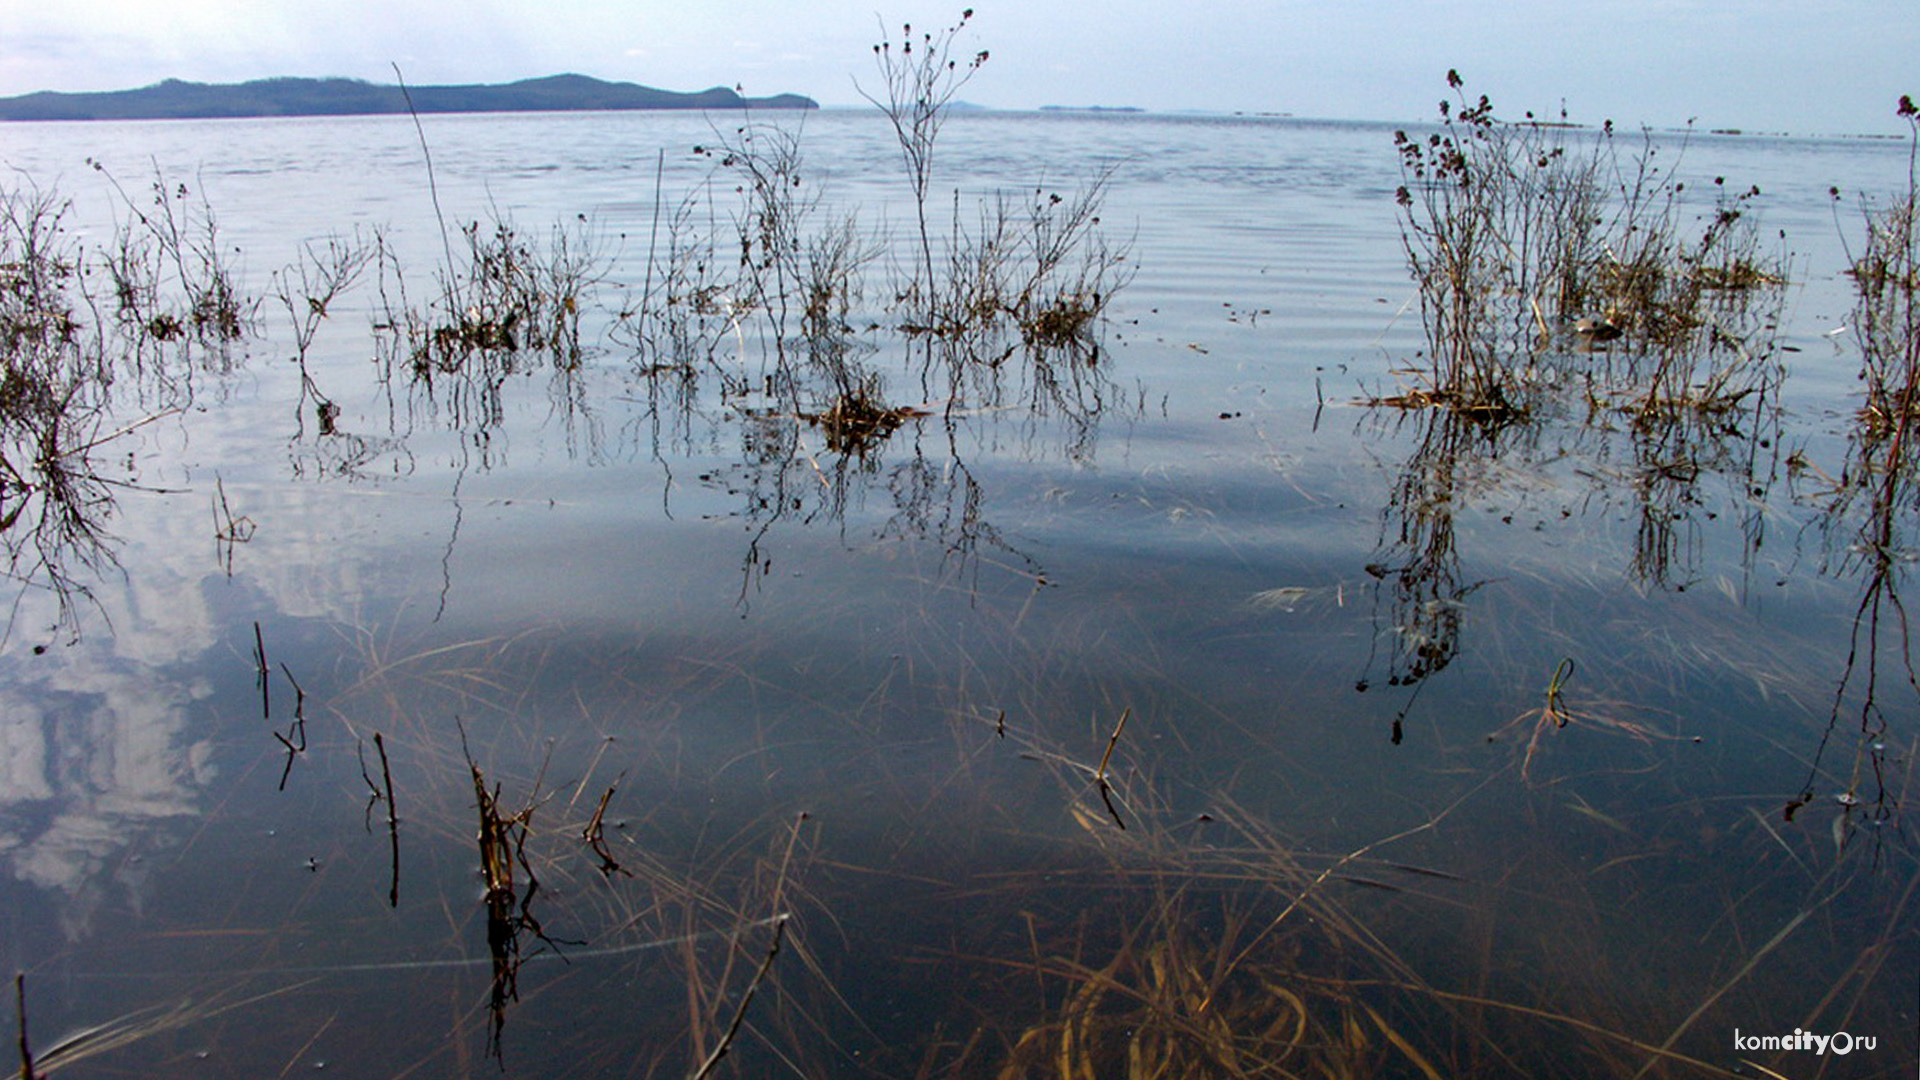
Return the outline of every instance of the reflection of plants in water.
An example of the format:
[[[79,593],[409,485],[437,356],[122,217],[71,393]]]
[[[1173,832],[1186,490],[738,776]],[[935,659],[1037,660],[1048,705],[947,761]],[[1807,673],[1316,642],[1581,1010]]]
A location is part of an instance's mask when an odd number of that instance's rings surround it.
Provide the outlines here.
[[[1685,590],[1697,574],[1705,528],[1729,512],[1736,516],[1742,534],[1741,557],[1745,569],[1763,545],[1770,512],[1765,501],[1779,464],[1780,409],[1770,393],[1759,393],[1736,408],[1687,410],[1662,415],[1640,414],[1626,432],[1631,460],[1621,471],[1595,475],[1626,490],[1635,518],[1634,546],[1628,570],[1633,579],[1655,588]],[[1716,477],[1726,485],[1726,499],[1718,501],[1704,488]]]
[[[113,489],[127,482],[103,474],[92,452],[157,416],[112,428],[112,388],[125,363],[141,376],[140,348],[127,346],[122,324],[98,318],[100,280],[90,254],[69,234],[65,220],[71,206],[56,195],[30,189],[0,190],[0,544],[5,550],[5,573],[28,590],[47,590],[58,603],[57,624],[78,633],[76,602],[89,596],[84,578],[112,566],[113,556],[103,528],[113,506]],[[163,365],[155,364],[148,379],[136,378],[137,392],[174,389]],[[150,327],[134,325],[133,341],[143,343],[155,337]]]
[[[582,422],[591,437],[598,429],[579,382],[587,353],[581,337],[581,317],[607,267],[590,224],[582,217],[570,226],[554,225],[544,243],[528,238],[510,221],[496,218],[487,229],[476,221],[461,229],[466,241],[464,261],[441,274],[437,298],[420,309],[409,304],[404,273],[384,241],[374,250],[383,307],[376,349],[383,384],[405,383],[414,404],[464,433],[485,458],[506,416],[506,387],[515,379],[544,370],[550,374],[550,398],[572,435]]]
[[[32,186],[0,190],[0,423],[0,542],[5,548],[6,574],[23,585],[21,598],[42,589],[57,601],[56,626],[78,632],[77,602],[88,597],[87,579],[111,567],[115,558],[105,529],[117,489],[132,485],[131,476],[103,468],[97,452],[110,441],[191,404],[197,370],[230,371],[238,363],[232,348],[252,330],[257,303],[241,293],[226,244],[207,201],[155,170],[146,198],[134,197],[98,162],[91,163],[114,191],[122,218],[98,245],[83,244],[69,229],[70,202]]]
[[[1806,788],[1788,807],[1788,816],[1812,800],[1824,759],[1845,712],[1856,710],[1858,742],[1837,798],[1849,817],[1872,792],[1865,816],[1876,822],[1892,818],[1899,806],[1889,794],[1888,752],[1891,724],[1881,698],[1884,660],[1897,664],[1896,677],[1920,695],[1920,677],[1914,665],[1910,620],[1900,593],[1904,578],[1916,556],[1911,524],[1920,507],[1920,459],[1911,446],[1920,433],[1920,233],[1915,229],[1920,190],[1920,113],[1904,95],[1897,111],[1914,128],[1908,188],[1893,204],[1867,217],[1867,245],[1850,270],[1858,294],[1853,323],[1865,396],[1855,421],[1846,467],[1824,495],[1826,528],[1837,550],[1833,568],[1839,574],[1859,575],[1867,582],[1852,617],[1846,663],[1835,689],[1828,729],[1813,760]],[[1802,457],[1794,463],[1811,470]]]
[[[1381,551],[1366,569],[1389,594],[1386,625],[1393,640],[1388,647],[1388,686],[1415,686],[1448,666],[1458,654],[1467,597],[1483,583],[1464,580],[1456,540],[1455,517],[1476,494],[1485,493],[1500,454],[1522,452],[1515,444],[1531,432],[1517,426],[1480,424],[1474,414],[1447,410],[1419,414],[1416,445],[1397,475],[1384,515]],[[1358,688],[1365,690],[1371,680],[1363,674]]]
[[[1647,587],[1683,592],[1696,580],[1708,528],[1739,529],[1743,575],[1761,550],[1770,513],[1764,498],[1778,462],[1779,413],[1770,395],[1762,395],[1735,412],[1691,410],[1616,427],[1601,413],[1574,425],[1539,412],[1526,423],[1487,424],[1479,413],[1432,409],[1406,419],[1415,425],[1412,449],[1396,468],[1384,513],[1380,546],[1366,570],[1376,581],[1385,606],[1375,617],[1381,630],[1358,688],[1370,687],[1373,663],[1385,649],[1388,686],[1418,686],[1459,658],[1469,597],[1486,582],[1464,574],[1457,525],[1469,511],[1497,512],[1510,524],[1515,500],[1524,500],[1528,489],[1570,484],[1560,518],[1588,517],[1622,506],[1633,522],[1632,547],[1624,556],[1629,579]],[[1600,723],[1600,727],[1636,735],[1636,724]]]
[[[736,516],[750,536],[742,563],[742,598],[771,572],[773,535],[783,525],[845,524],[875,510],[885,515],[871,534],[881,540],[926,542],[937,546],[954,579],[976,583],[983,560],[1035,581],[1045,580],[1038,564],[991,520],[988,490],[968,462],[968,448],[975,440],[1003,433],[990,419],[909,407],[873,413],[794,417],[776,412],[749,416],[743,425],[741,461],[700,473],[701,482],[740,501]],[[1097,407],[1087,416],[1066,416],[1059,421],[1068,454],[1088,455],[1099,414]]]
[[[1745,309],[1755,294],[1773,295],[1786,283],[1778,259],[1763,255],[1747,205],[1759,189],[1728,195],[1722,177],[1697,238],[1687,235],[1685,184],[1656,160],[1659,150],[1650,136],[1633,162],[1621,164],[1610,122],[1594,135],[1531,117],[1517,124],[1497,119],[1486,96],[1470,101],[1456,72],[1448,72],[1458,102],[1441,101],[1439,127],[1424,140],[1396,131],[1404,182],[1397,192],[1408,263],[1417,283],[1430,348],[1420,388],[1390,400],[1396,404],[1437,405],[1501,419],[1526,413],[1551,366],[1550,349],[1570,331],[1587,346],[1614,341],[1637,358],[1623,381],[1607,385],[1603,393],[1643,412],[1725,407],[1777,377],[1769,355],[1746,345]]]

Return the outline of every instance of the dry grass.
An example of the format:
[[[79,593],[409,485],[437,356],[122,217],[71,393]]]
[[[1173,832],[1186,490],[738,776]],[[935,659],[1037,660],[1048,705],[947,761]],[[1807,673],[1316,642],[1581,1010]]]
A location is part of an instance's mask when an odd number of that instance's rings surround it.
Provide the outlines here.
[[[1628,358],[1624,365],[1603,364],[1604,381],[1588,390],[1633,415],[1724,408],[1779,381],[1779,365],[1771,358],[1771,336],[1785,279],[1783,257],[1762,252],[1750,205],[1760,191],[1732,192],[1716,177],[1714,204],[1700,212],[1699,233],[1692,235],[1686,184],[1658,159],[1662,148],[1649,136],[1634,156],[1623,159],[1610,122],[1596,133],[1528,118],[1516,124],[1497,118],[1487,98],[1469,99],[1457,74],[1448,73],[1456,100],[1442,103],[1439,128],[1424,139],[1397,131],[1404,183],[1398,193],[1409,265],[1418,287],[1429,344],[1417,390],[1377,399],[1382,406],[1455,408],[1497,424],[1526,418],[1573,360],[1601,345]]]

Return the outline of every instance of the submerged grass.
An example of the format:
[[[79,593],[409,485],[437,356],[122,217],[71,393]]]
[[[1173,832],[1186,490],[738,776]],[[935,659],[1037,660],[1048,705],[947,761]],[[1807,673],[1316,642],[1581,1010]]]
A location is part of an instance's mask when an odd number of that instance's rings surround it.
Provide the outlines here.
[[[1780,1016],[1780,984],[1830,938],[1856,953],[1861,912],[1775,910],[1778,878],[1821,863],[1803,828],[1745,829],[1755,843],[1704,845],[1692,833],[1702,799],[1605,799],[1590,765],[1569,770],[1542,748],[1529,787],[1513,785],[1519,755],[1442,758],[1455,803],[1411,809],[1395,798],[1354,828],[1381,838],[1313,848],[1288,834],[1324,812],[1292,791],[1301,731],[1217,701],[1172,658],[1104,642],[1126,615],[1105,611],[1062,633],[1003,600],[987,602],[978,638],[910,638],[900,660],[870,670],[831,646],[795,650],[779,626],[749,627],[715,647],[616,641],[585,651],[558,631],[482,641],[377,642],[322,689],[303,780],[353,765],[352,727],[377,722],[391,737],[394,780],[406,786],[410,880],[404,922],[385,918],[382,837],[334,860],[382,917],[348,921],[369,936],[354,949],[453,957],[450,986],[429,966],[410,976],[408,1024],[421,1024],[420,1001],[446,999],[453,1039],[414,1032],[390,1053],[424,1069],[482,1067],[482,1038],[516,1069],[672,1075],[836,1074],[856,1069],[882,1076],[1628,1076],[1651,1059],[1668,1076],[1726,1076],[1717,1024],[1738,1015]],[[519,997],[490,1004],[478,931],[511,930],[536,876],[538,916],[559,952],[529,934],[505,968]],[[1674,888],[1672,862],[1723,863],[1792,845],[1735,876],[1687,875],[1698,911],[1635,930],[1633,914]],[[1546,714],[1569,716],[1568,738],[1611,711],[1585,663],[1579,676],[1543,671]],[[1697,933],[1734,958],[1711,972],[1661,974],[1661,953]],[[953,609],[922,604],[898,620],[951,633]],[[516,899],[497,921],[489,900],[504,883]],[[473,751],[463,750],[452,715],[464,716]],[[357,802],[331,797],[358,824]]]

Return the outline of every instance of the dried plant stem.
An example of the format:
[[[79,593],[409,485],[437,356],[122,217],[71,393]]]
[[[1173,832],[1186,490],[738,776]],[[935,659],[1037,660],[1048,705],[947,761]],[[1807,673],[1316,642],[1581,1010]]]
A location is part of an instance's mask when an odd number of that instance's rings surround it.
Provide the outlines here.
[[[24,973],[16,973],[16,998],[18,1022],[18,1042],[21,1059],[20,1080],[39,1080],[40,1075],[36,1069],[29,1041],[24,983]]]
[[[704,1080],[729,1052],[745,1017],[748,1008],[781,949],[788,918],[785,913],[775,916],[774,934],[768,950],[754,977],[747,987],[726,1032],[719,1043],[691,1076],[690,1080]]]
[[[1104,783],[1112,754],[1131,714],[1131,706],[1125,708],[1113,732],[1099,765],[1096,770],[1096,779]]]
[[[253,625],[256,642],[255,658],[257,671],[257,681],[260,688],[263,714],[263,719],[270,719],[270,670],[264,647],[263,633],[259,622],[255,621]]]
[[[384,790],[383,795],[387,809],[386,813],[390,844],[390,883],[389,898],[390,906],[397,908],[398,898],[399,863],[398,822],[389,762],[382,735],[375,731],[374,741],[380,761]]]

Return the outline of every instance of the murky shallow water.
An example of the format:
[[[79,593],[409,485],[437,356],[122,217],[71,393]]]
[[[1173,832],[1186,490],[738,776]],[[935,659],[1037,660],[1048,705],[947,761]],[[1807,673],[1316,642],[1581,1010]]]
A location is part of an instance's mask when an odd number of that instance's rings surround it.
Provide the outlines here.
[[[649,284],[657,214],[715,174],[687,149],[725,134],[687,116],[433,118],[434,188],[450,227],[499,213],[536,238],[583,215],[609,266],[587,309],[584,362],[414,384],[380,359],[378,319],[431,297],[442,248],[412,126],[391,119],[8,128],[6,162],[74,200],[75,236],[100,242],[129,212],[85,159],[99,158],[142,206],[149,162],[211,206],[259,320],[251,336],[167,380],[128,378],[94,449],[96,548],[52,548],[81,595],[63,616],[32,544],[0,670],[7,766],[0,798],[6,960],[25,974],[30,1031],[44,1055],[69,1031],[109,1025],[62,1075],[689,1075],[720,1045],[737,1075],[1115,1075],[1200,1059],[1199,1075],[1605,1075],[1725,1075],[1754,1060],[1789,1075],[1904,1076],[1915,1055],[1914,851],[1901,812],[1915,747],[1895,575],[1878,584],[1841,558],[1855,522],[1826,516],[1812,477],[1844,467],[1854,369],[1841,245],[1827,188],[1885,194],[1905,181],[1903,144],[1696,138],[1683,168],[1765,188],[1759,211],[1793,254],[1779,411],[1743,417],[1736,434],[1676,447],[1554,415],[1490,440],[1472,424],[1351,404],[1394,389],[1422,337],[1391,202],[1399,177],[1388,129],[1289,121],[959,115],[942,136],[936,192],[1066,189],[1111,166],[1104,228],[1133,246],[1098,361],[1051,395],[1011,364],[1000,401],[947,410],[904,339],[871,333],[890,402],[934,406],[856,454],[782,410],[697,388],[683,399],[608,328]],[[828,113],[806,120],[807,182],[902,245],[912,216],[881,121]],[[302,367],[274,277],[315,237],[381,227],[401,273],[367,276],[331,305]],[[479,864],[476,769],[521,853],[508,906],[489,909]],[[1848,1057],[1738,1050],[1733,1038],[1803,1029],[1878,1038]],[[709,343],[721,360],[764,372],[766,339],[723,317]],[[1864,654],[1879,657],[1872,729],[1863,733]],[[717,224],[735,207],[725,174],[710,187]]]

